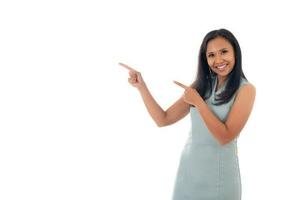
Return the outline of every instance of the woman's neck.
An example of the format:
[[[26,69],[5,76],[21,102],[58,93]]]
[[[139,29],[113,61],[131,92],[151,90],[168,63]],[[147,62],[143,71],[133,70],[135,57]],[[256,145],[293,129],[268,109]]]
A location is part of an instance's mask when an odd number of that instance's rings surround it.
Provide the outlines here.
[[[225,82],[227,78],[225,75],[225,77],[223,76],[217,76],[217,90],[222,87]]]

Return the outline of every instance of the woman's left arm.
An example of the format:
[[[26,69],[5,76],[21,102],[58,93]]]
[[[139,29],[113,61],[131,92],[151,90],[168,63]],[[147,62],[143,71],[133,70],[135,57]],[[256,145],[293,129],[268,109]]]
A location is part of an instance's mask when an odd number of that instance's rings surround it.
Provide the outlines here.
[[[226,122],[224,123],[216,117],[214,113],[210,110],[208,106],[205,102],[200,96],[196,99],[194,104],[201,116],[205,123],[207,127],[213,135],[218,141],[221,145],[225,145],[231,141],[237,136],[238,136],[241,131],[245,125],[249,117],[253,107],[256,94],[256,88],[252,84],[248,84],[242,87],[241,87],[237,95],[229,113]]]

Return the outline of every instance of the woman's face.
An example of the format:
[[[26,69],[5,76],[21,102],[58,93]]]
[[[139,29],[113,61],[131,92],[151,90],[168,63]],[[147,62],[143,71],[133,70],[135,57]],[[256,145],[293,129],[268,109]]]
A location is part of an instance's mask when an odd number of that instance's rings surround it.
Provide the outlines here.
[[[207,47],[206,56],[208,64],[211,70],[217,74],[218,76],[222,76],[226,77],[232,70],[235,64],[234,50],[232,46],[227,40],[222,37],[218,37],[214,39],[213,39],[208,42]]]

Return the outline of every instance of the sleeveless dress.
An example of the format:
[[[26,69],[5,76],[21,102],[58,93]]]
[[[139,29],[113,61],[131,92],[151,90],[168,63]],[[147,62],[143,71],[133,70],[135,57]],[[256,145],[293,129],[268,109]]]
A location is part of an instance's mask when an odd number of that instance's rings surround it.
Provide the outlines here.
[[[206,126],[198,110],[194,107],[190,107],[191,127],[188,138],[182,151],[177,172],[176,180],[174,185],[172,199],[175,200],[241,200],[241,182],[237,149],[237,137],[230,142],[222,146],[210,132]],[[220,93],[225,89],[226,81],[220,89],[215,93],[217,82],[216,77],[212,79],[213,83],[213,87],[212,94],[206,102],[212,112],[223,122],[225,122],[236,97],[237,91],[228,103],[217,106],[212,104],[216,95]],[[250,83],[242,77],[239,89],[245,84]]]

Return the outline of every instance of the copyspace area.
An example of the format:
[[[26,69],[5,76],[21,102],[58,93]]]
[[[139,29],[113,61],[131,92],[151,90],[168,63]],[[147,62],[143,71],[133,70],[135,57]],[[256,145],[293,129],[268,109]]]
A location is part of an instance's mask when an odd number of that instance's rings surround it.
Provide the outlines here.
[[[182,95],[183,90],[171,81],[176,80],[185,84],[191,83],[196,76],[197,60],[201,42],[206,33],[214,29],[225,28],[233,32],[240,43],[243,57],[243,69],[249,81],[255,85],[257,93],[254,109],[238,140],[243,200],[300,199],[297,185],[300,177],[298,157],[299,147],[299,83],[299,38],[300,32],[297,28],[299,14],[296,4],[290,0],[280,3],[264,1],[185,1],[70,1],[66,0],[42,1],[0,1],[0,200],[65,200],[69,199],[108,200],[130,199],[135,200],[170,200],[181,151],[187,138],[190,127],[190,115],[172,126],[159,128],[150,117],[137,90],[127,82],[128,71],[117,64],[123,62],[139,70],[155,99],[165,110]]]

